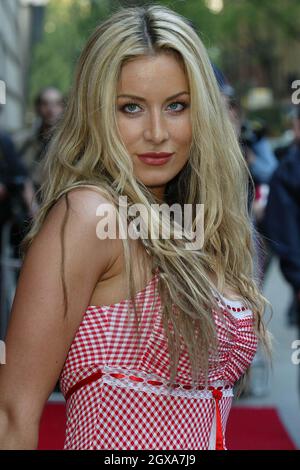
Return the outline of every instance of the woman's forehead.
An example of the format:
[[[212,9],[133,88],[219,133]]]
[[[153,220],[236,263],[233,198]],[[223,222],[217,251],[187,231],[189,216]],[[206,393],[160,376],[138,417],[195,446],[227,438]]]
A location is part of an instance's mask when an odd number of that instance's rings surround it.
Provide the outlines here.
[[[157,94],[160,91],[166,93],[170,96],[173,94],[185,91],[188,92],[188,80],[181,64],[175,57],[168,54],[161,54],[157,56],[140,56],[124,64],[121,71],[118,83],[118,94],[133,94],[142,96],[146,93],[153,93]]]

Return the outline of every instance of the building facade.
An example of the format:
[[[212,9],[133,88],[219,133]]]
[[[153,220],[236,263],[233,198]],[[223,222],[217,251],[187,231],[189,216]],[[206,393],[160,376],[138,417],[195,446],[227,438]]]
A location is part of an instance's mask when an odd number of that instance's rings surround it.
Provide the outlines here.
[[[47,1],[43,0],[0,0],[0,102],[2,111],[0,115],[0,123],[1,127],[9,131],[14,131],[23,127],[27,94],[28,74],[28,70],[30,63],[30,52],[37,37],[36,32],[41,30],[40,23],[42,23],[44,6]]]

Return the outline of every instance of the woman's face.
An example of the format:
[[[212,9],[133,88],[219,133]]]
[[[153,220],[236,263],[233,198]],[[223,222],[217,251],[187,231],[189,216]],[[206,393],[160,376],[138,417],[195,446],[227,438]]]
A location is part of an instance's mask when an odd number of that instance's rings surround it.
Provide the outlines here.
[[[154,56],[141,56],[125,64],[122,68],[117,90],[117,122],[122,139],[133,161],[135,177],[146,185],[159,200],[163,201],[166,184],[170,181],[181,171],[188,159],[192,136],[190,116],[190,98],[188,81],[181,64],[173,55],[164,53]],[[171,153],[169,158],[159,158],[158,156],[142,158],[138,155],[149,153]]]

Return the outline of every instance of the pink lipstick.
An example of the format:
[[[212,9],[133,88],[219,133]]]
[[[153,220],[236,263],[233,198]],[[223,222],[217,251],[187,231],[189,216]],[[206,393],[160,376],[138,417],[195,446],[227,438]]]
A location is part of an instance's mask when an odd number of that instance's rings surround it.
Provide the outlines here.
[[[139,159],[143,161],[145,163],[151,165],[162,165],[166,163],[170,160],[174,153],[161,152],[157,153],[153,152],[147,152],[149,153],[138,154]]]

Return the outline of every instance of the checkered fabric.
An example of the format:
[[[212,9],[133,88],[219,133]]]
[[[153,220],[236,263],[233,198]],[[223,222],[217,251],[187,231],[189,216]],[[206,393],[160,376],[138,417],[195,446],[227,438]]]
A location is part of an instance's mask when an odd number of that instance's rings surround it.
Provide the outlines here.
[[[130,300],[124,300],[108,306],[88,306],[73,340],[60,377],[60,388],[66,400],[67,423],[64,449],[177,450],[195,450],[216,448],[216,429],[221,433],[222,447],[226,450],[225,433],[227,420],[232,402],[234,384],[250,364],[256,352],[257,340],[253,326],[253,313],[239,301],[230,301],[221,296],[217,298],[223,315],[212,310],[218,334],[218,359],[210,357],[208,387],[191,385],[191,369],[186,346],[182,347],[175,386],[168,388],[169,372],[169,354],[161,316],[161,302],[157,287],[159,273],[158,271],[143,290],[136,294],[136,303],[141,315],[141,341],[135,335],[135,324],[132,316],[128,314]],[[216,388],[221,418],[221,422],[216,423]]]

